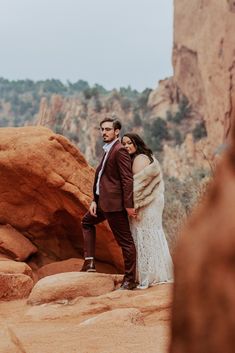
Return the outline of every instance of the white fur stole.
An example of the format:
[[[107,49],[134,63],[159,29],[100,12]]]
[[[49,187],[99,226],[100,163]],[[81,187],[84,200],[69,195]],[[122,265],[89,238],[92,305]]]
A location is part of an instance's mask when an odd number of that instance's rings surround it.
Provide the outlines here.
[[[159,162],[155,158],[152,163],[145,167],[144,169],[133,176],[134,180],[134,207],[137,209],[141,207],[145,206],[151,203],[155,199],[157,192],[159,186],[162,180],[162,174]]]

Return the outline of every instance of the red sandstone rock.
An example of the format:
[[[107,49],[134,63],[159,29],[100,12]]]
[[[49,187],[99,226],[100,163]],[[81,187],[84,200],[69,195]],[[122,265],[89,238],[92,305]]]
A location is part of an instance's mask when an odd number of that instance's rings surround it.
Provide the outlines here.
[[[140,310],[133,308],[125,308],[121,309],[116,309],[99,314],[98,315],[84,321],[79,325],[82,326],[89,326],[89,330],[91,325],[96,325],[94,326],[106,325],[112,322],[113,327],[114,326],[119,326],[140,325],[144,325],[144,321],[143,316],[140,311]]]
[[[84,260],[82,259],[78,259],[72,258],[67,260],[55,262],[48,264],[42,267],[38,270],[38,278],[40,279],[47,276],[53,275],[58,273],[71,272],[76,271],[74,272],[78,272],[81,270]]]
[[[102,150],[100,146],[97,148],[97,143],[100,138],[99,126],[99,122],[104,119],[107,115],[115,112],[121,121],[126,124],[132,121],[134,114],[131,110],[127,112],[122,106],[122,104],[118,96],[114,92],[109,96],[103,96],[101,100],[103,107],[100,112],[97,112],[92,98],[86,102],[86,114],[84,110],[84,101],[78,97],[65,97],[55,94],[53,94],[49,100],[45,96],[41,99],[38,117],[38,124],[52,128],[54,127],[57,122],[58,114],[64,117],[62,124],[62,128],[73,139],[75,135],[74,142],[84,153],[86,160],[93,165],[97,165]]]
[[[26,316],[30,318],[32,321],[64,319],[69,316],[72,319],[77,318],[77,322],[81,322],[87,319],[96,316],[101,313],[105,313],[111,310],[133,308],[137,309],[146,316],[156,314],[159,320],[167,321],[170,317],[170,313],[172,298],[172,284],[160,284],[144,290],[122,291],[112,291],[98,296],[92,297],[87,296],[87,297],[80,296],[70,301],[66,300],[62,300],[61,303],[51,303],[40,305],[36,305],[30,306],[27,310]]]
[[[0,273],[4,273],[13,274],[13,273],[18,274],[24,274],[30,277],[33,277],[32,270],[26,263],[22,262],[18,262],[10,260],[5,260],[1,261],[0,259]]]
[[[190,1],[186,0],[175,0],[174,5],[174,44],[173,55],[174,79],[177,85],[188,98],[194,109],[200,113],[205,120],[208,134],[208,144],[212,151],[219,146],[223,141],[223,137],[228,138],[231,134],[235,109],[235,69],[234,54],[235,48],[234,33],[235,29],[234,12],[234,2],[229,0],[217,0],[211,1],[194,0]]]
[[[35,264],[39,267],[49,262],[53,262],[70,258],[83,257],[83,239],[81,229],[81,219],[87,210],[91,201],[94,170],[88,165],[83,156],[64,136],[57,135],[44,127],[24,127],[22,128],[0,128],[0,189],[1,199],[0,224],[9,224],[33,242],[38,247],[38,253],[34,256]],[[105,263],[113,264],[117,271],[122,272],[123,264],[121,252],[110,230],[105,223],[97,228],[97,240],[96,257]],[[19,244],[15,240],[14,245],[23,253],[28,248]],[[23,260],[28,253],[21,257],[15,253],[14,259],[18,257]],[[49,261],[45,261],[47,257]],[[33,263],[33,259],[29,260]]]
[[[177,247],[175,258],[175,278],[173,312],[171,353],[199,353],[204,352],[211,353],[234,353],[234,336],[235,324],[234,320],[235,300],[235,225],[234,211],[235,207],[235,142],[226,157],[218,166],[214,181],[206,199],[190,218]]]
[[[7,261],[12,260],[11,256],[4,254],[0,253],[0,261]]]
[[[16,260],[23,261],[29,257],[31,255],[36,252],[37,252],[37,248],[25,237],[15,229],[8,224],[6,225],[0,225],[0,251],[9,256],[13,259]]]
[[[33,279],[28,276],[24,274],[12,274],[0,273],[0,300],[6,300],[6,301],[24,298],[28,296],[31,291],[33,287]]]
[[[178,105],[181,98],[182,100],[182,94],[176,84],[173,77],[162,80],[160,80],[157,87],[151,92],[149,96],[147,105],[149,110],[150,119],[152,118],[156,119],[156,117],[167,118],[167,112],[171,112],[173,114],[178,111]]]
[[[77,297],[81,296],[85,297],[94,296],[98,296],[105,293],[112,291],[114,288],[114,282],[110,274],[109,275],[94,273],[67,272],[45,277],[37,282],[32,291],[28,299],[28,304],[35,305],[51,302],[60,301],[69,301]]]
[[[172,284],[163,284],[145,290],[125,291],[120,292],[116,291],[96,297],[80,297],[72,302],[60,304],[52,303],[34,306],[27,306],[25,300],[18,300],[0,304],[1,327],[0,332],[0,352],[9,353],[17,353],[19,347],[13,345],[8,328],[14,333],[27,353],[55,353],[68,353],[72,352],[87,353],[102,353],[106,352],[113,353],[141,353],[145,352],[152,353],[168,353],[170,313],[168,307],[158,306],[158,303],[170,302]],[[99,317],[99,313],[103,324],[79,325],[83,321]],[[137,320],[139,312],[141,321]],[[134,319],[132,324],[128,317]],[[134,301],[139,304],[136,308]],[[106,321],[105,317],[111,319]]]
[[[37,273],[39,279],[47,276],[59,273],[70,272],[79,272],[81,269],[83,265],[84,259],[72,258],[67,260],[54,262],[49,264],[45,265],[38,269]],[[115,267],[105,263],[103,263],[96,261],[96,268],[97,272],[104,273],[113,273],[113,274],[117,273]]]

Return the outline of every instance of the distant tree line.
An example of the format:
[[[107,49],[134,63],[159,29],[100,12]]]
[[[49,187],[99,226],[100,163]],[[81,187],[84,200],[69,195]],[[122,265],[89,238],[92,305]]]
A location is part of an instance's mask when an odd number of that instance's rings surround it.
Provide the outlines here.
[[[76,124],[79,124],[79,119],[86,119],[91,109],[98,114],[102,112],[112,112],[116,108],[117,101],[128,118],[124,125],[124,131],[131,131],[138,128],[146,141],[154,151],[162,152],[164,143],[168,143],[173,146],[183,142],[187,132],[192,132],[194,140],[198,140],[206,136],[206,130],[204,122],[198,122],[195,126],[189,122],[192,115],[192,108],[187,98],[183,96],[180,100],[176,112],[167,111],[165,117],[157,116],[153,118],[147,104],[152,90],[147,88],[141,92],[131,88],[131,86],[125,87],[118,89],[107,90],[102,85],[96,84],[92,86],[86,81],[80,79],[73,83],[69,81],[64,83],[56,79],[50,79],[37,81],[29,80],[9,80],[4,78],[0,78],[0,127],[9,126],[10,118],[12,126],[21,126],[33,122],[39,110],[42,97],[46,98],[50,102],[51,95],[59,95],[63,97],[79,99],[82,109],[80,110],[79,117],[75,117]],[[79,140],[75,132],[65,131],[63,127],[63,123],[65,116],[65,112],[59,111],[51,128],[57,133],[63,134],[72,139],[75,143]]]

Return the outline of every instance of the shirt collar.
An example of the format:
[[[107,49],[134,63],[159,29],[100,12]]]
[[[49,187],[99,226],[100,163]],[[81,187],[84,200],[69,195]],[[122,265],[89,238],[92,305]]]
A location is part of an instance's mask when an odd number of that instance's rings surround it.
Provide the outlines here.
[[[116,139],[109,143],[106,143],[103,147],[103,148],[105,152],[105,153],[109,152],[111,148],[114,144],[117,140],[118,142],[118,138],[116,138]]]

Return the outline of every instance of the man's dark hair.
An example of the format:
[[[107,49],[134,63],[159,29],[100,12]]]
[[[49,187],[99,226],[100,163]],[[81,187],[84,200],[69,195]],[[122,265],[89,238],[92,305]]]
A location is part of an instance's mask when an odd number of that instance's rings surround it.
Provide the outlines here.
[[[103,119],[100,123],[100,127],[101,127],[103,123],[108,122],[112,122],[113,124],[113,126],[114,130],[119,129],[120,131],[122,126],[120,121],[116,118],[107,117]]]

